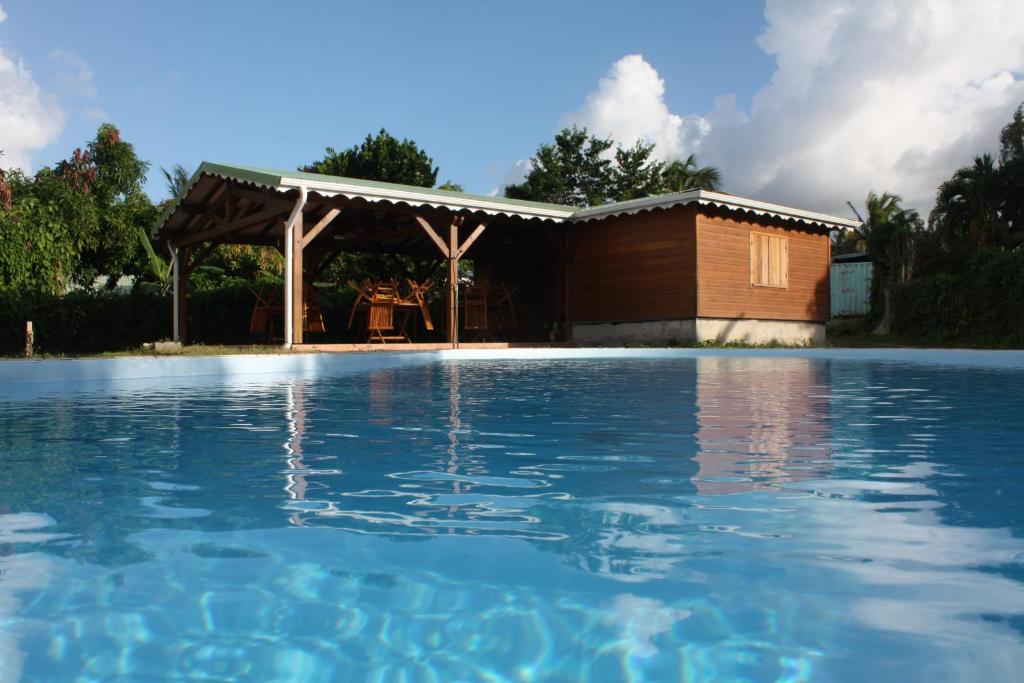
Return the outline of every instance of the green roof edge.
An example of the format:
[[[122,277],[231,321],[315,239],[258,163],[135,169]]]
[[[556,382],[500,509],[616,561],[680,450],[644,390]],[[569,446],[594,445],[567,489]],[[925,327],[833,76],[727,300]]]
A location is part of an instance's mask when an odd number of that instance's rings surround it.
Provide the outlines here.
[[[205,174],[233,178],[237,180],[268,187],[288,187],[284,180],[306,181],[338,184],[370,190],[412,193],[434,197],[441,201],[458,205],[460,200],[468,202],[566,213],[563,219],[570,220],[611,214],[630,208],[641,210],[659,198],[671,200],[676,197],[682,198],[687,192],[671,193],[633,200],[621,201],[593,207],[580,207],[450,191],[418,186],[297,171],[264,168],[203,161],[193,175],[188,184],[165,209],[156,225],[156,232],[162,229],[168,218],[184,199],[200,177]],[[734,198],[737,202],[749,204],[748,210],[761,208],[769,212],[780,209],[801,214],[803,220],[810,222],[839,222],[843,225],[852,221],[814,212],[809,212],[713,192],[708,195]],[[468,211],[481,210],[482,207],[465,206]]]
[[[293,171],[209,162],[203,162],[199,170],[209,169],[216,173],[227,175],[245,175],[241,179],[248,179],[259,183],[280,185],[285,178],[346,184],[380,190],[394,190],[420,193],[447,199],[463,199],[481,202],[500,203],[509,205],[570,212],[579,210],[579,207],[517,199],[444,190],[419,186],[299,171]]]

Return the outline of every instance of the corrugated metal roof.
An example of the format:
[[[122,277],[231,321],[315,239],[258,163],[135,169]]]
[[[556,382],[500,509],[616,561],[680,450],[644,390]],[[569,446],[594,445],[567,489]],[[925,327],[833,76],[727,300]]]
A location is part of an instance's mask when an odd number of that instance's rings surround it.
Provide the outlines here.
[[[746,212],[758,215],[798,221],[826,228],[854,228],[860,226],[859,221],[794,208],[741,197],[725,193],[702,190],[688,190],[681,192],[651,196],[633,200],[608,204],[577,210],[568,220],[572,222],[582,222],[661,209],[665,209],[692,204],[705,205]]]
[[[325,196],[341,196],[373,202],[385,202],[412,206],[442,208],[454,211],[465,211],[527,219],[562,221],[576,211],[576,207],[463,193],[415,186],[295,171],[203,162],[193,176],[184,192],[166,209],[157,226],[159,230],[202,175],[237,181],[281,192],[285,192],[300,188]]]
[[[200,179],[205,176],[229,179],[283,193],[300,189],[326,196],[340,196],[372,202],[403,204],[413,207],[428,207],[525,219],[536,219],[557,222],[580,222],[688,205],[694,203],[802,222],[825,228],[856,228],[860,222],[717,192],[692,190],[585,208],[456,192],[391,183],[285,170],[203,162],[181,195],[166,208],[157,226],[159,231]]]

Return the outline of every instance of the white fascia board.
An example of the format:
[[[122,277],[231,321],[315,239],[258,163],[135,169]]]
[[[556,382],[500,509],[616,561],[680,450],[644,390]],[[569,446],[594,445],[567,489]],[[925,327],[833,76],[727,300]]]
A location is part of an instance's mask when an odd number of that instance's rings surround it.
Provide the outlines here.
[[[454,198],[450,200],[440,195],[393,189],[381,189],[345,183],[325,182],[313,182],[301,179],[283,177],[280,182],[283,188],[302,188],[326,196],[340,194],[350,198],[359,198],[371,202],[386,201],[392,203],[400,202],[415,205],[428,205],[434,207],[446,208],[455,211],[464,210],[479,211],[493,215],[502,214],[527,218],[538,218],[552,220],[559,222],[572,216],[574,211],[532,207],[478,199]]]
[[[666,209],[675,206],[692,204],[708,205],[812,223],[832,228],[857,228],[862,224],[858,221],[833,216],[721,193],[702,190],[689,190],[670,194],[654,196],[609,205],[593,207],[576,212],[569,218],[569,222],[579,222],[620,215],[627,215],[657,209]]]

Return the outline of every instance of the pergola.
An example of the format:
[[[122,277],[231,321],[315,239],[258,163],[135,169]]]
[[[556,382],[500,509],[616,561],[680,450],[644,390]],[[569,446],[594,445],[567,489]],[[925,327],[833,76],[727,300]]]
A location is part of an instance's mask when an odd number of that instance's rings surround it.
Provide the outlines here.
[[[516,251],[537,250],[539,245],[552,252],[564,251],[564,221],[575,212],[572,207],[457,193],[417,187],[324,175],[203,162],[184,193],[166,210],[158,227],[157,237],[170,243],[173,255],[173,336],[176,341],[186,342],[186,278],[218,245],[226,243],[277,247],[284,255],[284,345],[289,348],[303,343],[303,283],[309,282],[342,252],[370,252],[444,259],[447,263],[446,317],[447,321],[447,346],[458,347],[458,265],[471,251],[474,259],[494,257]]]

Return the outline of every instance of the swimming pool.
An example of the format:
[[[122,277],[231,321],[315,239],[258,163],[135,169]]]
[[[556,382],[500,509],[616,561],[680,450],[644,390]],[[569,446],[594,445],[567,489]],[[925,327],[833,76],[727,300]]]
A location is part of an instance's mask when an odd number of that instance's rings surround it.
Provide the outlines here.
[[[11,383],[0,405],[0,681],[321,680],[441,681],[798,680],[884,681],[1011,680],[1024,669],[1024,369],[991,362],[913,362],[914,354],[688,352],[546,359],[418,357],[352,372],[301,372],[143,382]]]

